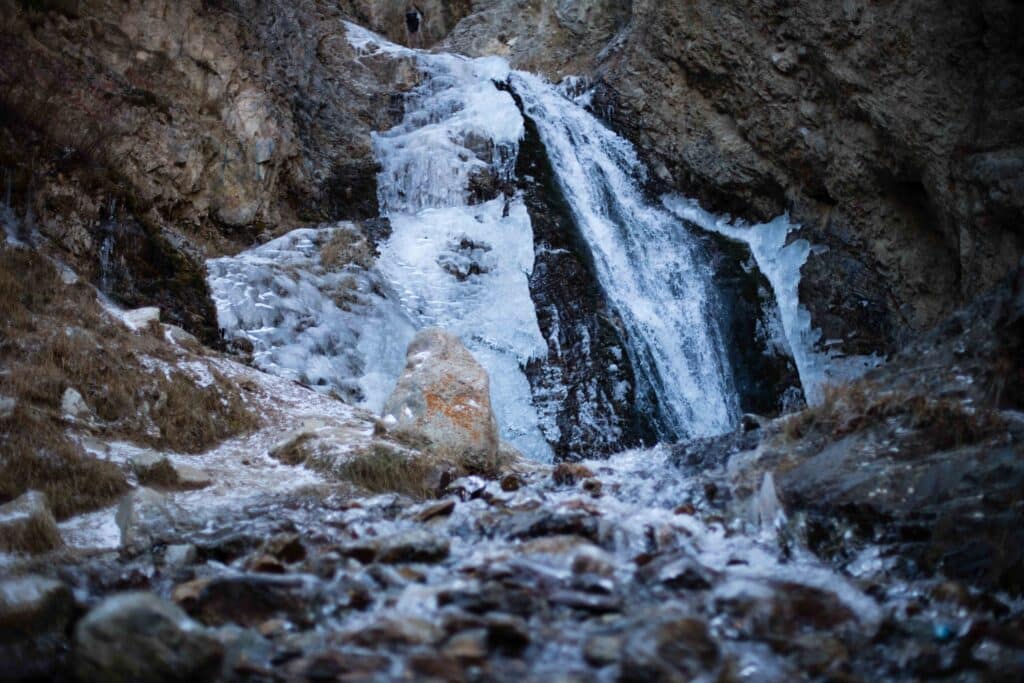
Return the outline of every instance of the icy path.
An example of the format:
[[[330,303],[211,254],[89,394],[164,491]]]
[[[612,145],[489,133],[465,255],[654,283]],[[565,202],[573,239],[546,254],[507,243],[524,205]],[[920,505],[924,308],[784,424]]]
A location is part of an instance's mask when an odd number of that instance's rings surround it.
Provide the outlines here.
[[[337,451],[354,450],[369,443],[373,430],[372,415],[283,378],[261,372],[227,359],[209,359],[210,364],[225,376],[251,389],[246,395],[265,422],[258,431],[226,441],[208,452],[195,455],[166,453],[172,463],[194,467],[207,474],[212,483],[203,489],[166,493],[167,499],[193,520],[213,515],[219,509],[242,506],[269,495],[283,494],[326,483],[321,476],[306,468],[285,465],[268,456],[268,451],[290,432],[314,423],[337,434]],[[105,509],[71,518],[59,525],[65,544],[77,549],[113,549],[120,545],[120,533],[115,521],[116,505]],[[133,454],[147,450],[124,442],[105,443],[92,440],[84,444],[93,456],[123,463]]]

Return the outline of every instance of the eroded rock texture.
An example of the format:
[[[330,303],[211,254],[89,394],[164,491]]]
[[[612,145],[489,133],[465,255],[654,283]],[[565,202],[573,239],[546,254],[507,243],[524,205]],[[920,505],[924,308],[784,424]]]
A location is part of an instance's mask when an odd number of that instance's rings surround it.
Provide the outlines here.
[[[343,33],[343,8],[327,2],[150,2],[124,3],[91,0],[72,3],[0,3],[0,159],[13,208],[24,219],[26,235],[36,230],[108,293],[130,306],[159,304],[169,319],[212,341],[218,334],[200,263],[204,256],[230,251],[302,223],[343,218],[376,217],[376,171],[368,132],[389,127],[395,114],[395,93],[416,81],[415,71],[407,62],[356,56]]]
[[[1016,262],[1024,245],[1020,227],[1024,198],[1024,22],[1024,7],[1004,0],[965,3],[909,2],[897,3],[681,2],[582,2],[493,0],[474,4],[475,13],[455,28],[447,44],[472,54],[503,54],[517,67],[540,71],[555,80],[578,74],[598,83],[593,110],[639,146],[657,179],[656,188],[694,196],[711,209],[758,222],[786,212],[803,226],[802,235],[819,247],[804,268],[801,297],[826,340],[843,340],[847,353],[891,352],[1000,279]]]
[[[805,268],[801,297],[828,339],[844,339],[848,352],[889,351],[996,282],[1015,264],[1024,242],[1019,223],[1024,201],[1024,53],[1021,40],[1024,10],[1018,3],[989,0],[977,3],[870,3],[635,2],[628,36],[601,66],[604,89],[598,110],[643,149],[664,186],[699,197],[708,207],[760,221],[788,210],[814,244],[828,248],[814,254]]]

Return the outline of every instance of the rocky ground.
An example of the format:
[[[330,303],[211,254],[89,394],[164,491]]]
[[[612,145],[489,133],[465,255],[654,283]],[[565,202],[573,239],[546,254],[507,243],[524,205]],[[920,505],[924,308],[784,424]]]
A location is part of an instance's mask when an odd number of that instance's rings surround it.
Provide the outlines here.
[[[1024,674],[1024,612],[1021,608],[1022,430],[1020,382],[1024,281],[1017,279],[953,318],[906,354],[852,386],[833,392],[823,406],[768,423],[751,416],[738,434],[556,467],[531,464],[498,443],[484,373],[453,337],[428,330],[410,345],[407,369],[381,420],[315,392],[223,359],[211,361],[227,376],[249,384],[250,399],[266,410],[267,426],[198,456],[147,457],[125,444],[109,443],[106,458],[127,468],[134,489],[117,506],[72,519],[57,528],[56,549],[35,559],[7,555],[0,590],[1,645],[8,678],[103,680],[659,680],[666,681],[915,680],[1012,681]],[[29,497],[2,508],[3,531],[40,508],[46,502]],[[187,465],[202,470],[204,482],[189,478]]]
[[[831,390],[821,406],[772,421],[749,415],[738,434],[552,466],[527,462],[497,438],[486,375],[456,340],[434,331],[414,341],[400,386],[380,417],[252,367],[210,348],[223,346],[202,263],[307,223],[376,217],[376,180],[369,133],[393,125],[418,74],[407,61],[355,55],[339,25],[349,17],[402,41],[400,2],[20,2],[0,0],[0,173],[4,182],[0,284],[0,680],[299,680],[1015,681],[1024,678],[1024,466],[1024,283],[1021,268],[1021,10],[1000,0],[936,8],[926,3],[814,5],[524,0],[424,1],[427,42],[473,54],[503,54],[516,66],[596,84],[593,110],[639,145],[654,172],[653,192],[678,191],[754,221],[788,210],[816,249],[805,270],[803,299],[817,326],[849,352],[893,354],[893,360],[856,384]],[[609,329],[585,328],[600,355],[622,341]],[[629,438],[644,431],[609,406],[606,421]]]

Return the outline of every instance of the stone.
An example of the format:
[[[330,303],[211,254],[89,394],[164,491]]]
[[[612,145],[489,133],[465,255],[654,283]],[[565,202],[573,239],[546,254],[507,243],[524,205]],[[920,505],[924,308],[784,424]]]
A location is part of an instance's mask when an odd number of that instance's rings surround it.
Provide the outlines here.
[[[705,623],[695,618],[679,618],[655,617],[652,623],[641,624],[629,633],[622,647],[620,658],[620,682],[636,682],[653,680],[683,683],[705,677],[711,678],[720,658],[718,646],[712,638]]]
[[[492,461],[496,458],[499,442],[497,423],[491,406],[489,380],[486,372],[456,337],[440,329],[428,329],[418,332],[408,347],[406,365],[394,391],[384,407],[383,415],[393,417],[396,422],[394,430],[410,431],[422,435],[437,451],[457,454],[460,458]]]
[[[556,466],[552,472],[552,478],[557,486],[571,486],[582,480],[594,477],[594,473],[588,468],[577,463],[561,463]]]
[[[160,322],[160,308],[153,306],[149,306],[125,311],[121,313],[121,318],[125,325],[134,331],[139,331],[145,329],[151,324],[155,324]]]
[[[589,637],[584,643],[583,650],[584,659],[594,667],[603,667],[618,661],[622,647],[623,640],[621,636],[611,635],[597,635]]]
[[[34,680],[49,679],[54,675],[59,656],[66,647],[66,632],[75,612],[74,598],[69,587],[62,582],[38,576],[28,575],[0,580],[0,661],[4,662],[3,680]]]
[[[429,563],[438,562],[447,558],[449,551],[449,541],[445,537],[433,534],[424,530],[418,529],[382,539],[379,544],[376,560],[380,562],[392,564],[402,563],[421,562]]]
[[[68,387],[63,393],[61,401],[61,411],[65,419],[74,420],[85,418],[89,416],[92,412],[82,395],[74,388]]]
[[[212,485],[212,478],[206,471],[187,465],[174,465],[178,478],[177,487],[184,489],[200,489]]]
[[[0,419],[12,416],[17,405],[17,400],[12,397],[4,395],[0,395]]]
[[[442,517],[450,516],[455,508],[457,502],[453,499],[447,499],[434,503],[428,504],[416,512],[415,517],[418,521],[423,522]]]
[[[195,545],[191,544],[175,544],[167,546],[164,552],[164,562],[166,566],[174,568],[181,568],[195,563],[198,558],[198,551]]]
[[[74,636],[73,670],[81,680],[108,681],[112,683],[164,683],[174,681],[213,681],[219,673],[223,650],[220,643],[176,606],[149,593],[127,593],[108,598],[90,611],[76,626]]]
[[[141,487],[124,495],[119,504],[115,516],[116,522],[120,530],[122,547],[144,546],[160,540],[166,532],[172,531],[176,524],[176,511],[163,494],[147,487]]]
[[[141,485],[173,490],[185,490],[205,488],[213,482],[206,472],[188,465],[176,464],[167,455],[150,450],[146,450],[133,454],[129,459],[129,466],[136,476]]]
[[[60,547],[62,542],[58,527],[51,511],[45,494],[38,491],[29,491],[13,501],[0,506],[0,550],[7,552],[32,553],[41,553]]]
[[[254,628],[270,619],[283,618],[299,625],[309,625],[312,621],[313,611],[323,598],[317,594],[317,588],[303,576],[268,573],[248,573],[220,576],[181,584],[175,589],[173,597],[191,615],[205,624],[218,626],[231,623]]]

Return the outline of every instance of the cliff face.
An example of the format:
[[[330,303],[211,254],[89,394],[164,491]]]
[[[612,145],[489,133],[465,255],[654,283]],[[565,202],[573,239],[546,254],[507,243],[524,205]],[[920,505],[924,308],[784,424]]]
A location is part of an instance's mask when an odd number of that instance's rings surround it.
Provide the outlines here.
[[[216,338],[216,323],[202,277],[201,257],[237,248],[301,223],[376,216],[376,164],[371,154],[369,131],[391,126],[394,91],[415,82],[415,71],[396,61],[356,58],[342,31],[343,12],[333,3],[302,2],[117,2],[85,0],[78,2],[0,2],[0,125],[0,165],[7,174],[13,208],[69,261],[127,305],[160,304],[173,320],[211,340]]]
[[[817,249],[804,269],[803,299],[826,340],[842,339],[847,352],[892,351],[1005,274],[1021,254],[1024,194],[1024,8],[1008,0],[985,0],[970,4],[915,0],[901,3],[671,2],[593,0],[423,0],[425,41],[469,54],[504,54],[517,67],[543,72],[554,79],[581,74],[597,84],[594,109],[639,146],[655,174],[657,187],[698,197],[707,207],[755,222],[788,211]],[[201,275],[201,257],[238,248],[298,224],[376,215],[375,172],[368,132],[388,127],[400,111],[399,93],[418,78],[408,64],[354,57],[340,26],[349,17],[404,43],[403,3],[395,0],[150,2],[0,0],[0,158],[16,209],[98,284],[105,278],[128,305],[159,303],[178,321],[211,340],[217,333]],[[156,274],[140,264],[151,257],[172,263]]]
[[[1024,9],[1018,3],[996,0],[965,4],[919,0],[897,3],[829,3],[681,1],[495,2],[476,2],[475,13],[456,28],[448,42],[467,52],[505,54],[519,67],[541,71],[556,80],[568,74],[588,76],[598,84],[595,111],[639,146],[657,177],[659,188],[698,197],[707,208],[759,222],[787,211],[817,249],[805,267],[802,297],[824,339],[842,339],[847,352],[891,351],[991,285],[1015,264],[1024,246],[1024,78]]]
[[[991,0],[975,3],[903,2],[899,3],[655,2],[635,2],[627,38],[600,66],[606,115],[644,150],[664,185],[700,198],[708,207],[757,221],[788,211],[818,250],[804,269],[802,298],[827,339],[844,339],[847,351],[890,350],[992,284],[1016,264],[1024,244],[1024,38],[1024,9],[1020,4]]]

